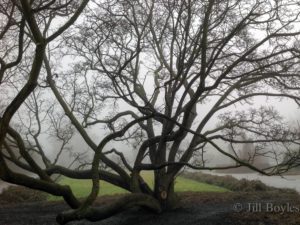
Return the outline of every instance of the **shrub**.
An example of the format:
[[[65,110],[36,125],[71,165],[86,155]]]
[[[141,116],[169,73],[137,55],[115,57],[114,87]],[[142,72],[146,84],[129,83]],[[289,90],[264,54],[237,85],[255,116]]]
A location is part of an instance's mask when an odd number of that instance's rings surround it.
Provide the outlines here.
[[[11,186],[6,189],[0,194],[0,200],[1,204],[11,204],[23,202],[31,202],[46,201],[47,199],[47,194],[46,194],[42,192],[23,187],[17,186]]]
[[[265,184],[259,180],[249,180],[242,178],[244,179],[239,180],[230,175],[222,176],[207,174],[199,172],[186,172],[183,174],[183,178],[184,177],[201,182],[202,182],[218,186],[223,187],[232,191],[250,192],[255,191],[274,191],[281,190],[285,192],[289,192],[293,193],[297,191],[294,190],[285,188],[286,189],[272,187]]]

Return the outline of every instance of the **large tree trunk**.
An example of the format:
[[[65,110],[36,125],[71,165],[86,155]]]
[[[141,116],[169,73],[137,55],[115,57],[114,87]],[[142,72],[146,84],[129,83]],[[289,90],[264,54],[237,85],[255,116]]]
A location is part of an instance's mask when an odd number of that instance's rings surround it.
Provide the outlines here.
[[[174,177],[161,171],[156,171],[155,174],[155,178],[154,195],[155,197],[159,202],[163,211],[166,211],[171,210],[177,207],[179,199],[177,195],[174,190],[175,180],[174,182]]]

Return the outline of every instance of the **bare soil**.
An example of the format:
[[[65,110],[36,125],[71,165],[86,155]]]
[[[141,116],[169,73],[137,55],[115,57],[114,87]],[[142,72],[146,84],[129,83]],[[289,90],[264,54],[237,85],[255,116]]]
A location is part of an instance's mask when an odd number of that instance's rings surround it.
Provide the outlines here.
[[[300,225],[300,212],[295,209],[300,206],[300,196],[293,193],[267,192],[257,193],[185,193],[181,194],[181,203],[177,209],[159,214],[153,214],[143,209],[137,208],[130,209],[105,220],[94,223],[86,221],[81,221],[68,223],[74,225],[89,225],[93,224],[100,225],[287,225]],[[0,205],[0,225],[56,225],[55,216],[63,210],[69,209],[63,202],[37,202],[33,203],[17,203]],[[265,207],[268,202],[277,206],[290,206],[289,212],[267,212]],[[101,197],[96,204],[101,205],[108,204],[121,196],[114,196],[112,197]],[[249,213],[249,203],[253,204],[257,203],[262,205],[262,209],[257,212],[253,212],[255,208]]]

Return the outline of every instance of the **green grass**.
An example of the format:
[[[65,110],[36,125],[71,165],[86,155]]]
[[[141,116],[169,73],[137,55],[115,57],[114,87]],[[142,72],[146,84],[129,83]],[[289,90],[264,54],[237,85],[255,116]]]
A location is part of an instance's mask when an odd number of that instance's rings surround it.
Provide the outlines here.
[[[188,191],[199,192],[223,192],[230,191],[224,188],[208,184],[195,181],[190,179],[179,177],[178,177],[175,182],[175,191],[178,192],[184,192]]]
[[[175,182],[175,192],[184,192],[188,191],[197,192],[224,192],[228,191],[227,189],[220,187],[204,183],[199,182],[186,178],[178,177]],[[92,184],[91,180],[79,180],[63,177],[59,183],[62,184],[69,185],[75,195],[80,198],[82,197],[86,197],[90,192]],[[128,191],[108,183],[104,181],[100,181],[100,191],[99,195],[111,195],[124,193],[128,193]],[[142,174],[143,178],[152,188],[154,183],[153,180],[153,173],[148,172]],[[48,200],[51,201],[60,200],[63,198],[49,195]]]

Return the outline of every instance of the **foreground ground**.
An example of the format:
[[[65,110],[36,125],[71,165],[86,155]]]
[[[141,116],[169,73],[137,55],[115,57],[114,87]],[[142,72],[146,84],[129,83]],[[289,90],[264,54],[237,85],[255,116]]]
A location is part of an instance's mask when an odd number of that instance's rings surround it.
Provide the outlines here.
[[[181,193],[181,206],[175,210],[161,214],[153,214],[141,209],[132,209],[97,223],[91,223],[84,221],[69,223],[75,225],[88,225],[92,224],[103,225],[180,225],[253,225],[296,225],[300,224],[300,200],[298,195],[292,194],[283,194],[279,192],[257,193],[238,193],[229,192],[225,193]],[[38,203],[24,203],[4,205],[0,206],[0,225],[52,225],[56,224],[55,217],[57,213],[68,208],[61,202],[42,202]],[[118,196],[111,197],[101,197],[97,204],[102,205],[115,200]],[[275,212],[268,212],[271,210],[266,208],[267,204],[272,205]]]

